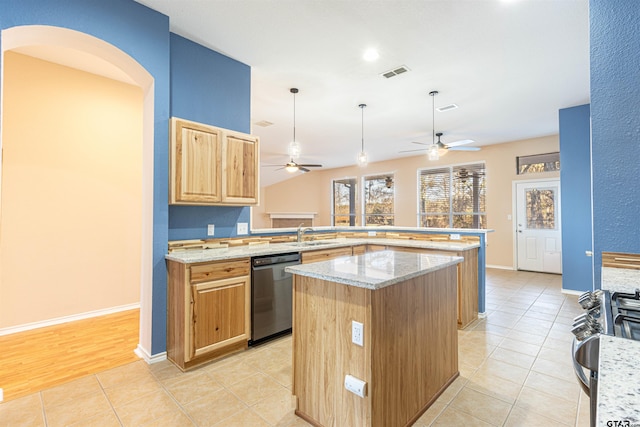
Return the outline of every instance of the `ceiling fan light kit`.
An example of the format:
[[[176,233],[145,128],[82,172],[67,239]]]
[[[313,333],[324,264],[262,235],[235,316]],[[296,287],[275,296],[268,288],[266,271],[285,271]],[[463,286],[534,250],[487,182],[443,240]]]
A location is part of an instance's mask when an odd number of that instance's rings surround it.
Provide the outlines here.
[[[435,97],[438,93],[438,91],[432,91],[428,94],[432,97],[432,143],[428,150],[428,159],[431,161],[435,161],[439,160],[440,154],[439,146],[435,143]]]
[[[357,162],[360,167],[365,167],[368,163],[368,157],[364,147],[364,109],[368,105],[364,104],[359,104],[359,108],[361,109],[361,133],[362,137],[361,142],[361,150],[357,157]]]

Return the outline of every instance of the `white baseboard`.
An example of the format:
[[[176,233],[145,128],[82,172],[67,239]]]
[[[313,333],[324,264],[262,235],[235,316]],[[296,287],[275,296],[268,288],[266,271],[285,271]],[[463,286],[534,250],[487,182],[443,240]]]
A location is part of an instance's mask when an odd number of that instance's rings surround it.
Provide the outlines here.
[[[486,268],[488,268],[504,270],[516,270],[511,266],[491,265],[488,265],[487,263]]]
[[[135,303],[126,305],[119,306],[87,312],[74,315],[67,316],[31,323],[5,328],[0,329],[0,336],[2,336],[25,331],[76,321],[115,313],[140,308],[140,303]]]
[[[561,289],[561,293],[565,294],[574,295],[581,295],[587,291],[582,291],[566,289],[562,288],[564,289]]]
[[[487,313],[485,312],[479,312],[478,314],[478,318],[481,319],[483,319],[487,317]]]
[[[146,363],[151,364],[157,363],[163,361],[167,359],[167,353],[165,352],[160,353],[153,355],[149,354],[147,350],[143,348],[139,343],[137,347],[134,351],[137,356],[143,359]]]

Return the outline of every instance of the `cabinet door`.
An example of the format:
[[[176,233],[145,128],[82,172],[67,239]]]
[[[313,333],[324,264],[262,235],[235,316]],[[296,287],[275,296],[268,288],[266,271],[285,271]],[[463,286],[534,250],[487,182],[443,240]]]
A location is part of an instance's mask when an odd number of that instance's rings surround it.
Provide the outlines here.
[[[221,154],[221,142],[222,134],[220,129],[178,119],[171,118],[171,171],[170,204],[198,204],[219,203],[221,199],[221,185],[219,165]]]
[[[190,353],[191,358],[216,350],[220,348],[243,340],[248,341],[250,333],[249,312],[250,282],[249,276],[238,277],[192,285],[192,323]]]
[[[258,137],[230,131],[225,131],[222,149],[223,159],[222,182],[222,201],[226,203],[241,204],[245,205],[250,204],[257,204],[259,199],[259,141]]]

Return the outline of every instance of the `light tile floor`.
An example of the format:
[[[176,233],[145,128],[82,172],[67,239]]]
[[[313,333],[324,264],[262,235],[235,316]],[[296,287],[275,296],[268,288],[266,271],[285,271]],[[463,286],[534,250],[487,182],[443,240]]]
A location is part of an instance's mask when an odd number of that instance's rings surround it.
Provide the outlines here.
[[[560,293],[562,276],[487,269],[487,316],[459,333],[460,376],[439,398],[414,426],[588,426],[588,399],[579,387],[572,369],[570,351],[572,318],[581,313],[575,297]],[[294,415],[291,393],[291,337],[285,337],[184,374],[168,361],[150,365],[140,361],[71,382],[64,385],[0,404],[0,426],[209,426],[305,426],[309,425]]]

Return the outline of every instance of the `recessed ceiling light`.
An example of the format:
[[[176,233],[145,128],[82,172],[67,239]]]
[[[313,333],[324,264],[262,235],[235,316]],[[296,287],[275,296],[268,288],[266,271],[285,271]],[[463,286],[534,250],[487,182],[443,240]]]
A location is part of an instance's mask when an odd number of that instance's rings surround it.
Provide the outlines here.
[[[365,51],[363,55],[363,60],[371,62],[376,60],[380,57],[376,49],[370,48]]]

